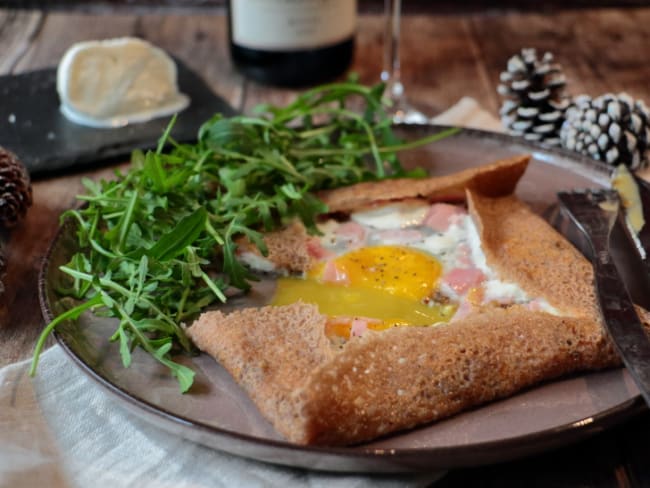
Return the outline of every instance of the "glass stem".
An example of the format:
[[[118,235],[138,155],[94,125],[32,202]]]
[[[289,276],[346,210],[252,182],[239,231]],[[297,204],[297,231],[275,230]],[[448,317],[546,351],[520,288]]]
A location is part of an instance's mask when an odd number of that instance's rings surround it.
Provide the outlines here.
[[[412,123],[423,124],[430,123],[429,118],[409,104],[406,98],[401,80],[400,43],[401,8],[402,0],[384,0],[384,12],[385,20],[383,69],[381,75],[381,79],[386,85],[385,95],[392,101],[391,116],[394,123]]]
[[[384,0],[384,15],[385,21],[383,69],[381,75],[381,79],[387,86],[387,93],[394,102],[398,100],[402,97],[404,91],[400,75],[400,29],[401,7],[401,0]]]

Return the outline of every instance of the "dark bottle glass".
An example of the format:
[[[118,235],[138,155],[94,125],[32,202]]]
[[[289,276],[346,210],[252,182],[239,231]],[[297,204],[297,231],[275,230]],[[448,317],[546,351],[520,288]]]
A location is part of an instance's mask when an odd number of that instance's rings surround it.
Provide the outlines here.
[[[242,73],[251,78],[265,83],[286,86],[306,86],[330,80],[342,74],[350,65],[354,50],[354,39],[356,27],[356,0],[228,0],[228,13],[230,52],[234,63]]]

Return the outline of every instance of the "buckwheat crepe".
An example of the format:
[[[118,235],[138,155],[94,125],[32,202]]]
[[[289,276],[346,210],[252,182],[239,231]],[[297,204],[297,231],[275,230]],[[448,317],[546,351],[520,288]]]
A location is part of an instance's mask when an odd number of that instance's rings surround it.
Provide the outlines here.
[[[243,309],[227,314],[215,310],[204,313],[187,331],[198,347],[218,360],[245,390],[261,412],[288,441],[299,444],[332,445],[353,444],[441,419],[478,405],[513,394],[529,386],[573,372],[612,367],[621,364],[602,325],[594,293],[592,265],[555,230],[514,195],[515,185],[525,170],[529,158],[523,156],[438,178],[367,183],[320,194],[332,212],[347,213],[359,208],[414,197],[434,201],[465,201],[479,232],[482,247],[489,265],[505,278],[516,283],[530,295],[545,299],[556,312],[533,311],[521,305],[479,308],[457,321],[424,327],[398,327],[353,338],[335,348],[325,334],[325,318],[316,305],[299,302],[291,305]],[[307,245],[309,237],[301,224],[297,223],[267,236],[268,258],[289,270],[304,271],[312,264]],[[649,323],[647,312],[639,310],[647,328]]]

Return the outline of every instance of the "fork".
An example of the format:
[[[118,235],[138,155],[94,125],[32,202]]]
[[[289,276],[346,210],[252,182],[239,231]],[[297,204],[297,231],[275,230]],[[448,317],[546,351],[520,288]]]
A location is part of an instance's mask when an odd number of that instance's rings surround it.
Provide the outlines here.
[[[605,326],[622,360],[633,378],[646,402],[650,407],[650,344],[627,290],[609,251],[610,235],[619,215],[620,203],[617,191],[601,189],[558,193],[561,210],[577,227],[584,234],[591,252],[590,258],[594,268],[595,284],[599,305]]]

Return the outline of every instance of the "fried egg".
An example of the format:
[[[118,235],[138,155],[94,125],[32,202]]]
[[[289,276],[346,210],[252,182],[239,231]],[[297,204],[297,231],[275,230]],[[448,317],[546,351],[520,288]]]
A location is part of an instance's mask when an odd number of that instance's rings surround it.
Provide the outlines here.
[[[448,304],[429,304],[440,278],[442,267],[438,260],[424,252],[404,246],[379,245],[358,248],[319,264],[308,272],[306,278],[280,278],[272,304],[281,305],[293,303],[299,300],[317,304],[321,313],[327,315],[335,325],[336,335],[349,336],[354,321],[366,320],[370,329],[382,329],[397,325],[425,325],[449,320],[456,306]]]
[[[330,338],[348,339],[362,334],[367,330],[380,330],[397,326],[428,326],[460,319],[478,307],[524,304],[532,309],[554,312],[546,301],[532,299],[515,283],[503,281],[489,265],[481,248],[478,231],[464,206],[413,200],[366,209],[351,214],[349,220],[341,221],[330,219],[319,224],[320,236],[313,237],[309,247],[317,262],[302,276],[279,277],[272,305],[284,305],[300,301],[317,304],[321,313],[328,317],[326,332]]]

